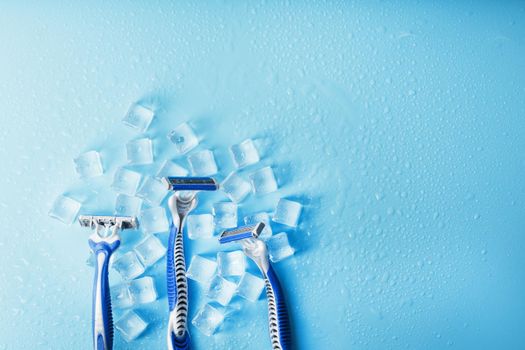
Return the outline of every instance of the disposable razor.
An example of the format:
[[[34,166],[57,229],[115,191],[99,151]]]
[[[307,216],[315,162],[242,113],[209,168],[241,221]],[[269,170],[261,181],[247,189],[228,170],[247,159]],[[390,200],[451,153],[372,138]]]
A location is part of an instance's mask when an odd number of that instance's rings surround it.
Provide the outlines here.
[[[113,345],[113,321],[108,274],[109,261],[111,256],[120,244],[120,238],[119,231],[126,229],[132,229],[138,226],[137,218],[127,217],[103,216],[79,216],[79,222],[82,227],[89,227],[94,231],[89,240],[89,245],[95,258],[95,271],[92,304],[92,308],[93,346],[95,350],[111,350]]]
[[[197,206],[197,191],[214,191],[218,189],[218,184],[213,178],[205,177],[167,177],[162,180],[174,194],[169,198],[168,203],[172,218],[170,229],[167,257],[167,290],[170,314],[168,324],[167,341],[169,350],[189,349],[190,345],[190,337],[187,326],[188,308],[188,291],[185,260],[184,254],[183,231],[185,220],[190,212]]]
[[[285,301],[283,290],[275,272],[269,260],[267,247],[265,242],[258,238],[265,226],[264,222],[260,222],[254,225],[248,225],[226,230],[219,236],[219,242],[222,244],[233,242],[238,242],[242,245],[243,251],[246,255],[254,261],[261,271],[265,281],[268,303],[269,325],[269,331],[273,350],[287,350],[291,349],[291,329],[287,307]]]

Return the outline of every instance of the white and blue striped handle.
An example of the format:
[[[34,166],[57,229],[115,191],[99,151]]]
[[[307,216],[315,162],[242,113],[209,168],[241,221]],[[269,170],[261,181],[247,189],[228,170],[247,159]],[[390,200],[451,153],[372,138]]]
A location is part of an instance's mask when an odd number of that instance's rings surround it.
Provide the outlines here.
[[[120,240],[116,240],[111,243],[101,241],[97,242],[90,239],[89,244],[94,255],[95,259],[95,271],[93,291],[92,320],[93,344],[95,350],[111,350],[113,346],[113,332],[114,334],[110,292],[108,274],[109,260],[113,252],[117,249],[120,244]]]
[[[187,328],[188,306],[188,292],[182,231],[172,223],[170,228],[170,232],[167,255],[167,290],[170,313],[169,318],[167,340],[169,350],[186,350],[190,349],[190,336]]]
[[[284,293],[276,274],[270,263],[265,275],[266,290],[268,301],[269,326],[271,341],[273,350],[290,350],[292,341],[291,336],[291,328],[288,311],[285,301]]]

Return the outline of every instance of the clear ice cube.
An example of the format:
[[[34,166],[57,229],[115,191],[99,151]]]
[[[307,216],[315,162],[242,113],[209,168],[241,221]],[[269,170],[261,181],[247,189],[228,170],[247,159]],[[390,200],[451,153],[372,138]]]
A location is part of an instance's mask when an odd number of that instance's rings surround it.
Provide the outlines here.
[[[199,331],[208,336],[211,336],[223,322],[225,316],[223,312],[215,308],[208,304],[205,304],[197,313],[193,319],[192,323]]]
[[[158,177],[179,176],[184,177],[188,175],[189,171],[185,168],[174,162],[169,160],[166,160],[163,164],[159,170],[156,175]]]
[[[216,174],[218,170],[212,150],[202,150],[192,154],[188,156],[188,161],[190,165],[192,170],[192,174],[196,176],[210,176]]]
[[[116,192],[124,194],[131,196],[135,195],[137,189],[139,185],[141,178],[141,174],[137,172],[121,167],[116,172],[111,186]]]
[[[142,211],[140,217],[140,226],[143,232],[150,234],[156,233],[167,232],[169,231],[169,222],[166,213],[165,209],[162,207],[154,207]]]
[[[215,261],[202,257],[196,254],[191,260],[189,267],[187,271],[187,277],[197,282],[207,286],[215,274],[217,268],[217,264]]]
[[[118,308],[128,308],[133,305],[133,301],[129,290],[127,284],[121,284],[111,288],[111,292],[112,306]]]
[[[242,251],[238,250],[237,251],[223,252],[218,252],[217,255],[218,271],[219,275],[224,276],[241,276],[245,273],[246,265],[246,260],[245,255]]]
[[[126,145],[127,153],[127,157],[128,163],[133,164],[149,164],[153,163],[154,159],[153,150],[153,144],[151,139],[147,138],[139,138],[141,139],[130,140]]]
[[[129,311],[120,318],[120,319],[115,322],[115,327],[122,335],[124,339],[128,342],[130,342],[137,338],[144,332],[148,325],[149,324],[134,311]]]
[[[134,103],[136,104],[131,105],[127,113],[123,119],[123,123],[128,126],[138,130],[140,132],[145,132],[149,127],[154,117],[154,111],[150,108],[138,103]]]
[[[77,172],[81,178],[90,178],[103,175],[104,172],[101,160],[100,154],[96,151],[91,151],[84,153],[74,159],[75,167]]]
[[[155,286],[153,278],[149,276],[144,276],[146,277],[139,278],[129,282],[128,287],[130,296],[134,303],[142,304],[149,303],[154,301],[158,299],[158,294]]]
[[[251,173],[250,177],[254,192],[257,194],[262,195],[269,193],[274,192],[278,190],[278,186],[272,168],[268,166],[269,167],[264,167]]]
[[[237,294],[242,297],[252,302],[256,302],[260,297],[261,293],[265,286],[264,280],[249,273],[245,273],[239,282],[237,289]]]
[[[156,206],[160,205],[168,193],[167,187],[159,181],[152,177],[147,177],[139,189],[136,195],[145,200],[149,205]]]
[[[178,153],[180,154],[184,154],[188,152],[194,148],[200,143],[192,128],[186,123],[182,123],[170,132],[168,137],[175,146]]]
[[[69,197],[63,195],[59,195],[55,200],[48,214],[53,218],[57,219],[68,225],[73,223],[77,217],[78,214],[81,207],[81,203]]]
[[[258,212],[244,217],[244,223],[247,225],[253,225],[262,222],[265,224],[265,227],[259,236],[259,238],[264,239],[271,237],[272,233],[272,229],[270,223],[270,217],[268,213],[264,212]]]
[[[207,292],[207,296],[210,300],[215,301],[220,304],[224,306],[228,305],[232,298],[236,294],[237,285],[233,282],[227,280],[220,276],[217,275],[211,280],[209,288]]]
[[[215,225],[220,228],[232,228],[237,227],[237,220],[238,222],[237,213],[237,204],[230,202],[218,202],[213,205],[213,212]]]
[[[250,183],[244,179],[239,175],[235,173],[231,173],[226,179],[224,179],[220,186],[220,189],[234,202],[238,203],[245,199],[247,195],[251,192],[252,189]]]
[[[290,245],[288,239],[287,234],[283,232],[277,234],[272,236],[271,238],[267,240],[267,244],[271,261],[276,262],[280,261],[284,259],[293,255],[295,251]]]
[[[122,216],[131,216],[133,217],[138,215],[140,211],[142,204],[142,199],[124,194],[118,194],[116,198],[115,205],[115,215]]]
[[[150,234],[144,239],[136,245],[134,249],[136,253],[145,267],[151,266],[163,257],[166,253],[166,248],[160,240],[154,235]]]
[[[188,237],[193,240],[196,239],[209,238],[213,237],[214,229],[214,222],[212,214],[194,214],[187,217],[187,225]]]
[[[145,270],[145,268],[134,251],[130,251],[120,256],[113,262],[112,266],[121,276],[125,280],[130,280],[135,278],[141,275]]]
[[[281,198],[278,203],[272,219],[275,222],[286,225],[292,227],[296,227],[298,223],[302,208],[302,206],[300,203],[282,198]]]
[[[252,139],[247,139],[242,142],[238,144],[234,145],[230,147],[230,153],[236,166],[240,168],[257,163],[260,159],[260,157],[256,147]]]

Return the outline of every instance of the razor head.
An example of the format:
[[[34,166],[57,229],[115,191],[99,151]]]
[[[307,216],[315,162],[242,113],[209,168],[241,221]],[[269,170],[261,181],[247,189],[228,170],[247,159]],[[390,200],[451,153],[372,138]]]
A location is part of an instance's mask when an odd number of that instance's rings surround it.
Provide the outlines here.
[[[133,229],[138,227],[138,222],[135,217],[113,216],[96,216],[80,215],[78,221],[82,227],[88,227],[93,228],[98,226],[102,226],[107,228],[119,225],[122,230],[127,229]]]
[[[263,230],[265,226],[264,222],[258,222],[260,223],[249,225],[243,226],[223,231],[219,238],[219,242],[222,244],[241,240],[251,238],[257,238]]]
[[[208,177],[164,177],[162,180],[167,186],[169,190],[176,191],[213,191],[218,190],[219,185],[214,178]]]

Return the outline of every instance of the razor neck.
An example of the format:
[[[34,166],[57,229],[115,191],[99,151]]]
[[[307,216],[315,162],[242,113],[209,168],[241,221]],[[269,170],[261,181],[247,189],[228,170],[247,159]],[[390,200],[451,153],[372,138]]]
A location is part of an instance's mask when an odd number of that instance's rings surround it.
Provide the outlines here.
[[[111,229],[111,231],[109,235],[107,235],[101,234],[100,229],[99,231],[98,228],[90,235],[89,239],[95,243],[105,242],[106,243],[111,244],[115,242],[120,240],[120,229],[116,228]]]
[[[250,259],[254,261],[261,271],[264,276],[266,277],[270,266],[269,262],[267,246],[262,240],[258,239],[252,239],[246,240],[241,242],[244,252]]]
[[[169,198],[168,205],[170,210],[174,225],[178,227],[178,231],[181,232],[183,228],[186,219],[189,213],[196,207],[197,203],[197,199],[195,195],[188,199],[186,198],[181,198],[177,196],[177,193],[175,193]]]

